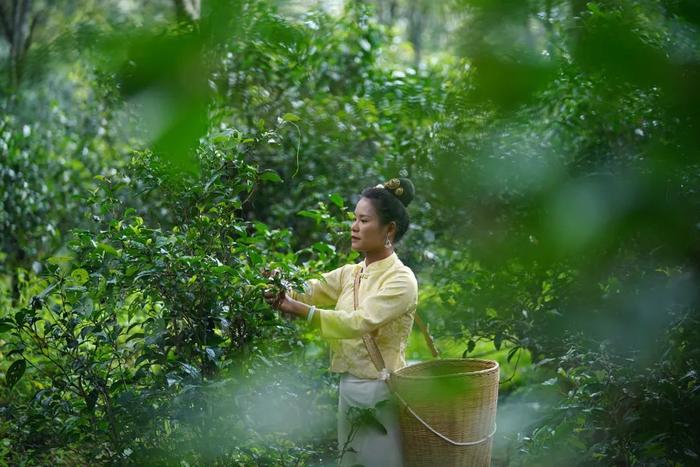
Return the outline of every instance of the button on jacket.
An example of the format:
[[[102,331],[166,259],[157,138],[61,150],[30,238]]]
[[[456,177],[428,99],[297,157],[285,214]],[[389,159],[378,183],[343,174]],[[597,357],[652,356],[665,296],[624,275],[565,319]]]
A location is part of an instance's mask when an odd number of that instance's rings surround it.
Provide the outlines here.
[[[330,372],[348,372],[360,378],[376,379],[378,374],[362,339],[363,334],[372,333],[388,370],[395,370],[405,366],[405,350],[417,307],[417,282],[413,271],[402,263],[393,251],[390,256],[366,265],[365,260],[360,263],[347,264],[336,269],[322,274],[323,278],[307,280],[303,294],[288,288],[287,293],[294,299],[309,305],[316,305],[320,320],[320,334],[330,342],[331,356]],[[357,310],[353,309],[354,274],[356,270],[363,270],[359,288]]]

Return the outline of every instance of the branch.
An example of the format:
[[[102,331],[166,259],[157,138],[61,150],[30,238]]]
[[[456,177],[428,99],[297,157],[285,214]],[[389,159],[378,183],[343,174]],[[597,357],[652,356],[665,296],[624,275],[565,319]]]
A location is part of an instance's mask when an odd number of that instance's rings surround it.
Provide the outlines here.
[[[32,20],[28,34],[25,40],[25,42],[22,55],[25,56],[27,53],[32,40],[33,34],[34,32],[40,16],[40,13],[37,13],[32,19]]]
[[[5,11],[4,7],[2,3],[0,3],[0,24],[1,25],[6,39],[10,44],[12,41],[12,30],[8,21],[7,13]]]
[[[499,384],[503,384],[508,382],[512,380],[512,379],[515,375],[517,371],[518,365],[523,348],[521,347],[517,352],[519,353],[518,354],[513,371],[513,372],[510,377],[509,377],[505,380],[499,382]]]

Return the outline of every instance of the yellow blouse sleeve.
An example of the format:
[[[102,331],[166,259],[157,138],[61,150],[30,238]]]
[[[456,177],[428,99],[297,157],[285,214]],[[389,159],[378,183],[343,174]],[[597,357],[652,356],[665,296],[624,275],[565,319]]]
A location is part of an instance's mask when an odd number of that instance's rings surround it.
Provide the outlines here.
[[[292,289],[288,289],[287,292],[291,298],[309,305],[315,305],[318,307],[323,307],[335,305],[342,290],[342,274],[344,265],[329,272],[322,273],[323,279],[311,279],[306,281],[303,294]]]
[[[346,339],[359,337],[408,312],[415,310],[417,306],[417,283],[414,275],[408,271],[400,271],[385,282],[375,294],[367,296],[358,306],[356,310],[336,310],[320,309],[316,311],[320,317],[321,335],[326,338],[337,339]]]

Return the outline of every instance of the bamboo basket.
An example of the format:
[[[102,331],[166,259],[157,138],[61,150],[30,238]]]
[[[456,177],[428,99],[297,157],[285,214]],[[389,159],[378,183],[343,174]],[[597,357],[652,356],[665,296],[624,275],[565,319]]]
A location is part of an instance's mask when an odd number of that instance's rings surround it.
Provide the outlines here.
[[[499,366],[496,361],[470,358],[460,359],[436,359],[407,366],[390,374],[390,385],[400,404],[399,416],[405,466],[489,466],[491,461],[492,441],[496,428],[496,415],[499,381]]]

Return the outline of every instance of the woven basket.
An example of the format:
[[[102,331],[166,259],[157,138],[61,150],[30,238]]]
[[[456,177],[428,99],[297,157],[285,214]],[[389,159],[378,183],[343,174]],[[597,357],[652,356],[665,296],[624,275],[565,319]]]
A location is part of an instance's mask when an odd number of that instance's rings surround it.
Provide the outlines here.
[[[391,373],[391,385],[401,405],[399,411],[405,466],[489,466],[491,461],[492,438],[496,428],[495,424],[499,382],[499,366],[496,361],[470,358],[460,359],[436,359],[407,366]]]

